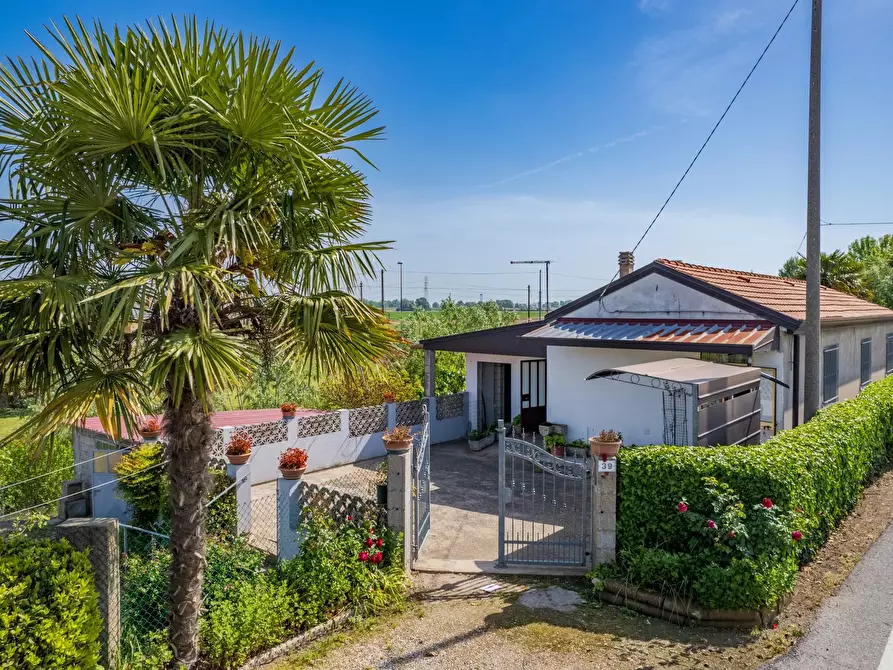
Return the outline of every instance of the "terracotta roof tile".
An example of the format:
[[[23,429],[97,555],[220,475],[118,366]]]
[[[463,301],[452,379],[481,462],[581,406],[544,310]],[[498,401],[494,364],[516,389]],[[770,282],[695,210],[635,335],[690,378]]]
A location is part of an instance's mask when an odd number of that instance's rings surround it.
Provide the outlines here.
[[[658,259],[656,262],[780,313],[802,321],[806,315],[806,290],[805,281],[769,275],[696,265],[676,260]],[[822,322],[855,319],[893,320],[893,311],[869,301],[823,286],[821,292]]]

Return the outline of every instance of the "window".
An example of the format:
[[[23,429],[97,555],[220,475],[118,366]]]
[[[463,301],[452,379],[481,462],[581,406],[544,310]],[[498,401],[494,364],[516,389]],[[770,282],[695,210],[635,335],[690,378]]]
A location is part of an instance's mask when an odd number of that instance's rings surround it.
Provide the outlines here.
[[[827,404],[835,402],[839,398],[838,381],[838,359],[839,347],[836,345],[825,348],[823,355],[823,363],[822,367],[823,381],[823,403]]]
[[[893,333],[886,335],[886,375],[893,373]]]
[[[860,387],[863,388],[871,382],[871,338],[866,338],[861,341],[860,350]]]
[[[114,474],[116,466],[120,461],[123,454],[122,448],[119,444],[97,440],[92,453],[93,459],[93,472],[99,474]]]

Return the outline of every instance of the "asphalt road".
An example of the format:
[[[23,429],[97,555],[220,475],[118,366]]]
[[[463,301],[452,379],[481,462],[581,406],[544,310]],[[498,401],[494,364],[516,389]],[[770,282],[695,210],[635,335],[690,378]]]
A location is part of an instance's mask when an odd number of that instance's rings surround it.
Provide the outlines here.
[[[891,525],[872,546],[835,595],[826,601],[811,631],[787,654],[764,666],[763,670],[893,670],[893,563],[893,525]]]

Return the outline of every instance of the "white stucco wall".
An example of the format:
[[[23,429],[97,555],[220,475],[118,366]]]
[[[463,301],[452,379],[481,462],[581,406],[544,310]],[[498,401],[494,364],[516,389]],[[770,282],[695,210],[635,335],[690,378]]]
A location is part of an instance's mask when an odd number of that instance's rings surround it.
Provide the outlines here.
[[[586,381],[586,377],[596,371],[617,366],[648,362],[670,358],[687,357],[697,358],[697,354],[640,350],[557,347],[547,347],[548,420],[569,425],[569,440],[585,439],[603,429],[614,429],[622,432],[626,444],[658,444],[663,442],[663,419],[662,392],[609,380]]]
[[[861,362],[861,341],[866,338],[871,338],[871,380],[876,381],[886,376],[886,335],[893,332],[893,322],[888,322],[830,328],[826,327],[822,329],[822,349],[835,344],[839,347],[838,361],[839,371],[838,376],[840,401],[855,397],[861,390],[860,378]]]
[[[594,301],[564,316],[568,318],[649,318],[672,317],[716,319],[740,319],[757,318],[752,314],[661,275],[651,274],[636,281],[609,294],[601,301]]]
[[[472,426],[476,425],[477,419],[477,410],[480,398],[477,375],[477,363],[482,362],[511,364],[511,418],[520,413],[520,384],[521,374],[520,365],[521,361],[531,359],[522,357],[468,353],[466,357],[466,388],[468,392],[469,414],[469,421]]]

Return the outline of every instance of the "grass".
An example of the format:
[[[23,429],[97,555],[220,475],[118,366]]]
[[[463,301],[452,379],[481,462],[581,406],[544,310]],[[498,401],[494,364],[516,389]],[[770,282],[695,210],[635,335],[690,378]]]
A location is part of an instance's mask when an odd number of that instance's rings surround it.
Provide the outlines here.
[[[0,413],[0,439],[5,437],[21,425],[30,415],[30,410],[2,410]]]

